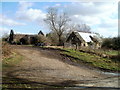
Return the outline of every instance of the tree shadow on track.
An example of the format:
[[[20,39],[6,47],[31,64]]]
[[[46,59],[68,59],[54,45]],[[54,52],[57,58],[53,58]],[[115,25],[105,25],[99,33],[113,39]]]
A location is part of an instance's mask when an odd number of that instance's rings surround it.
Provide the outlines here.
[[[31,81],[27,79],[23,78],[19,78],[15,75],[13,74],[15,73],[19,71],[20,70],[13,70],[15,71],[7,72],[5,75],[5,77],[3,77],[3,82],[2,80],[3,88],[4,89],[42,89],[40,88],[45,89],[50,89],[52,90],[61,89],[65,90],[63,89],[67,90],[66,89],[68,90],[83,89],[87,90],[85,89],[90,90],[102,90],[100,89],[107,90],[105,89],[110,90],[119,90],[120,88],[104,87],[92,87],[78,86],[74,85],[80,83],[85,83],[81,81],[81,82],[76,81],[72,80],[66,80],[59,82],[53,83],[41,82]],[[22,69],[21,71],[23,71]]]
[[[25,69],[27,70],[23,69],[19,69],[21,70],[16,70],[9,72],[6,73],[2,79],[2,82],[3,88],[64,88],[64,86],[74,86],[75,81],[73,81],[71,80],[58,83],[52,83],[48,82],[50,83],[45,82],[41,81],[43,82],[33,81],[35,80],[29,80],[25,78],[21,78],[17,77],[18,76],[13,73],[19,72],[23,71],[21,72],[26,72],[30,70]]]

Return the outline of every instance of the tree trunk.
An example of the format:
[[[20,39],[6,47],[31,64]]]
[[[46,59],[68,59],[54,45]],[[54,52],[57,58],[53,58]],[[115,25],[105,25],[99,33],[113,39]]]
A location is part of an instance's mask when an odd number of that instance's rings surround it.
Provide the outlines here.
[[[61,35],[58,36],[59,41],[58,46],[62,46],[62,42]]]

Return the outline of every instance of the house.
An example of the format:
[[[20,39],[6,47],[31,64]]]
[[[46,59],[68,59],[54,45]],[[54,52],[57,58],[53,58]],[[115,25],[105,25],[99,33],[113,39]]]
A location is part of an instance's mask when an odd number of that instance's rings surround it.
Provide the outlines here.
[[[12,29],[11,31],[7,41],[11,43],[12,44],[35,44],[36,43],[38,38],[37,37],[43,36],[44,38],[44,35],[42,31],[41,31],[37,34],[14,34],[14,32]]]
[[[100,37],[96,34],[92,33],[88,33],[84,32],[73,31],[73,32],[69,34],[66,40],[65,45],[67,47],[71,47],[75,46],[76,48],[85,47],[99,48],[101,47],[101,41],[102,41]]]

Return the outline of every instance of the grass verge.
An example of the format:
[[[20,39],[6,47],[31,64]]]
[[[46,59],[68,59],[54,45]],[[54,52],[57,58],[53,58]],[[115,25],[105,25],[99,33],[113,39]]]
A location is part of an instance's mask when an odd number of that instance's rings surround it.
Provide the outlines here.
[[[21,55],[17,53],[12,51],[11,53],[12,54],[7,57],[4,57],[2,61],[2,72],[5,73],[3,72],[8,72],[14,68],[15,66],[16,65],[20,63],[23,59],[23,55],[22,57]],[[14,86],[18,87],[16,86],[21,86],[21,84],[18,85],[15,83],[19,81],[12,78],[13,77],[8,76],[5,74],[3,74],[2,77],[2,88],[3,90],[7,88],[13,87],[14,89]]]
[[[99,56],[92,54],[82,52],[73,50],[71,49],[65,49],[67,50],[60,53],[63,54],[67,56],[69,56],[75,59],[72,61],[80,63],[79,62],[81,61],[88,64],[88,65],[92,65],[91,66],[105,70],[116,71],[120,71],[120,67],[119,66],[120,62],[115,61],[111,61],[113,60],[107,58],[103,58]]]
[[[12,56],[11,54],[10,56],[3,59],[2,63],[2,67],[3,71],[5,69],[9,69],[7,68],[13,67],[18,64],[23,60],[23,56],[15,52],[12,52]]]

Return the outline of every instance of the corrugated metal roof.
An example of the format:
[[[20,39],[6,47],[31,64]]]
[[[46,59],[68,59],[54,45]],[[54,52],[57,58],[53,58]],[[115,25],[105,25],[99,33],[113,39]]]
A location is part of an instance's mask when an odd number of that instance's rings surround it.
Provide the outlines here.
[[[78,32],[78,34],[82,37],[85,42],[93,42],[90,37],[91,35],[93,37],[97,35],[95,34],[90,33]]]

